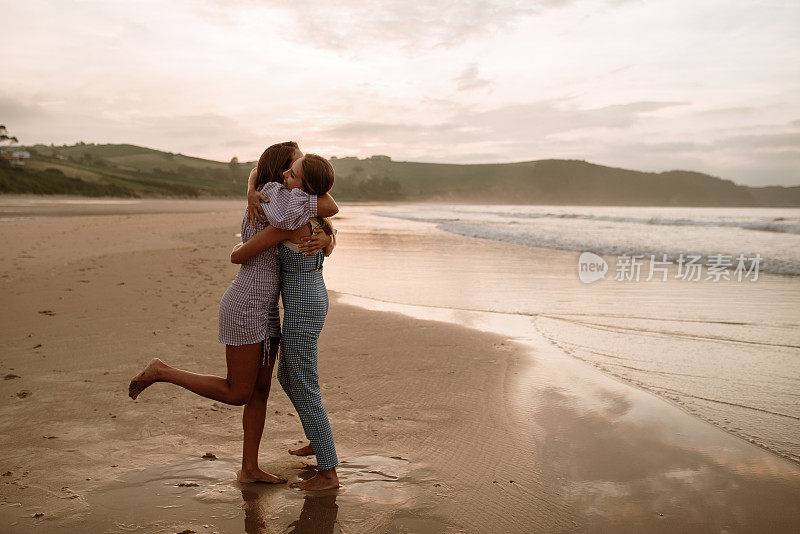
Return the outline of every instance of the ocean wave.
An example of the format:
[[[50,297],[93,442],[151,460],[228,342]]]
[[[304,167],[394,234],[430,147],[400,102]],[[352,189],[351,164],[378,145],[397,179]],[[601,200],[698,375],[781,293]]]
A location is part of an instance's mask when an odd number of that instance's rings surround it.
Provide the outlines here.
[[[702,256],[701,263],[708,265],[714,261],[708,256],[720,254],[731,255],[735,266],[738,255],[743,253],[748,260],[745,266],[750,267],[750,259],[760,253],[759,271],[763,271],[787,275],[800,275],[800,261],[784,258],[781,254],[767,253],[762,250],[719,250],[718,237],[710,234],[704,238],[707,243],[702,250],[670,249],[654,237],[645,243],[626,242],[615,239],[592,236],[583,231],[571,229],[565,226],[564,232],[540,231],[535,227],[519,223],[520,215],[514,213],[513,220],[505,222],[466,220],[466,217],[482,218],[487,212],[464,213],[465,218],[455,217],[428,217],[407,213],[377,213],[381,216],[429,223],[444,231],[468,237],[487,239],[527,246],[582,252],[589,251],[602,255],[611,256],[643,254],[647,257],[654,255],[660,260],[665,253],[668,261],[676,262],[680,256],[697,255]],[[626,217],[582,216],[587,219],[592,218],[599,220],[622,220],[632,221],[669,220],[674,222],[682,219],[641,219]],[[734,225],[706,224],[693,226],[709,227]],[[784,234],[795,233],[781,230],[772,230]],[[577,214],[565,214],[570,218]],[[758,230],[768,231],[764,226]],[[740,222],[735,226],[740,226],[744,223]]]
[[[754,237],[745,240],[753,250],[719,250],[721,233],[712,228],[736,228],[787,235],[783,240],[795,240],[789,235],[800,235],[800,225],[795,217],[772,217],[767,220],[707,220],[675,217],[644,217],[582,213],[533,213],[513,208],[503,211],[464,206],[437,209],[436,217],[426,209],[408,212],[376,213],[378,216],[429,223],[444,231],[460,235],[529,246],[582,252],[587,251],[609,256],[644,254],[646,258],[652,254],[659,258],[666,253],[668,261],[675,262],[681,254],[702,256],[701,264],[708,265],[713,262],[708,256],[720,254],[733,256],[734,265],[740,253],[749,259],[758,253],[762,256],[758,270],[787,275],[800,275],[800,260],[780,251],[791,251],[793,241],[787,241],[784,246],[776,242],[762,248],[762,238]],[[630,235],[625,229],[596,227],[600,232],[586,232],[585,224],[578,227],[566,224],[559,230],[550,225],[538,227],[534,221],[538,219],[575,219],[632,223],[633,239],[623,240],[607,232],[614,232],[622,236]],[[662,226],[679,226],[695,228],[696,246],[704,250],[688,250],[673,240],[672,248],[665,244],[663,231],[653,235],[641,231],[651,225]],[[728,239],[728,248],[736,247],[735,243]]]
[[[468,237],[481,238],[529,246],[574,251],[591,251],[597,254],[615,256],[625,254],[632,255],[637,254],[654,255],[661,260],[663,254],[667,254],[667,261],[676,262],[680,255],[699,255],[703,257],[702,262],[705,266],[709,264],[709,254],[725,254],[733,256],[734,260],[740,253],[750,258],[757,254],[753,251],[689,251],[685,250],[671,251],[647,247],[640,247],[632,250],[629,244],[608,245],[583,239],[578,236],[572,238],[562,237],[555,238],[510,228],[487,225],[468,224],[459,222],[439,222],[437,228],[452,233]],[[800,275],[800,264],[791,261],[765,257],[763,255],[758,270],[789,275]]]
[[[565,219],[629,223],[662,226],[678,226],[708,228],[713,227],[720,227],[739,228],[747,230],[800,235],[800,223],[797,218],[774,217],[767,220],[708,220],[684,217],[651,217],[616,215],[606,215],[586,213],[533,212],[518,210],[505,211],[479,210],[471,210],[465,208],[462,215],[449,217],[445,216],[429,217],[421,213],[414,214],[410,213],[378,214],[382,216],[425,222],[436,223],[460,222],[466,219],[478,218],[483,219],[489,216],[501,221],[507,220]],[[489,218],[487,222],[493,221]]]
[[[723,227],[736,227],[749,230],[781,233],[800,234],[800,223],[787,221],[784,217],[774,218],[770,221],[713,220],[703,220],[688,218],[642,217],[624,216],[614,216],[579,213],[535,213],[488,211],[484,214],[507,218],[534,219],[540,218],[577,219],[669,226]]]

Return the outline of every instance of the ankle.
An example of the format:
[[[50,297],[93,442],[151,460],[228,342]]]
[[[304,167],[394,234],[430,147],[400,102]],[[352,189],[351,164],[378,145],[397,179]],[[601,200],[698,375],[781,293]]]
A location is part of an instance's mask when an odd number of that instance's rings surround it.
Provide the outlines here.
[[[323,478],[329,479],[331,480],[336,479],[338,478],[335,467],[331,469],[325,470],[317,470],[317,474]]]

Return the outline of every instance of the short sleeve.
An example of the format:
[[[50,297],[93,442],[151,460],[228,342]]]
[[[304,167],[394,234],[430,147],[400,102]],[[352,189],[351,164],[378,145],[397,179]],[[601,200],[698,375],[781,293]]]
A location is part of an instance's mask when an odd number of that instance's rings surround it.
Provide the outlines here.
[[[317,209],[317,197],[309,194],[298,188],[288,190],[281,183],[271,182],[263,186],[262,191],[269,199],[269,203],[262,203],[268,221],[271,226],[286,230],[294,230],[307,223],[309,218],[316,215]]]

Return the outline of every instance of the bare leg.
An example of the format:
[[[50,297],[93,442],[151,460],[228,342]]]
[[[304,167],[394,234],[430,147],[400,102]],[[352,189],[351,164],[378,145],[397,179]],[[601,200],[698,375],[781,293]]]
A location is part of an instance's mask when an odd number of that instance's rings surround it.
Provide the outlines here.
[[[133,378],[129,387],[129,396],[134,400],[145,389],[156,382],[168,382],[185,388],[201,396],[232,405],[243,405],[250,399],[256,379],[259,362],[262,356],[263,343],[236,346],[226,345],[227,378],[210,375],[203,375],[171,367],[155,357],[140,374]]]
[[[310,443],[303,447],[296,449],[287,451],[292,455],[301,456],[310,456],[315,454],[313,447]]]
[[[254,390],[243,411],[243,428],[244,432],[242,466],[238,479],[240,483],[260,482],[271,483],[285,483],[286,479],[262,471],[258,465],[258,452],[265,424],[267,401],[269,396],[273,369],[279,340],[271,339],[267,365],[261,365]]]
[[[289,487],[310,491],[332,489],[340,487],[337,473],[335,468],[326,470],[317,470],[317,473],[310,479],[299,482],[291,483]]]

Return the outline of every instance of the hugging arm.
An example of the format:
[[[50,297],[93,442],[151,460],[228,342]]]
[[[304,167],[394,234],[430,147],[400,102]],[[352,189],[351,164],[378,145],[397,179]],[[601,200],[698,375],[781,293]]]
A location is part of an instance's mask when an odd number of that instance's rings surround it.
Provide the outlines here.
[[[332,225],[329,219],[323,218],[323,222],[322,226],[314,229],[311,235],[302,239],[302,243],[299,246],[299,251],[307,255],[313,254],[319,250],[323,250],[326,257],[331,254],[336,244],[335,230]]]
[[[231,253],[231,262],[237,264],[242,264],[254,256],[266,250],[291,237],[293,231],[280,229],[272,226],[270,226],[255,234],[251,239],[244,243],[240,243],[236,245]]]
[[[319,196],[317,202],[317,215],[321,217],[331,217],[335,215],[339,212],[339,208],[332,196],[328,192],[326,194]]]
[[[247,198],[248,206],[247,221],[251,226],[256,227],[259,221],[263,226],[267,224],[266,214],[261,204],[264,201],[268,202],[268,200],[260,191],[256,190],[257,166],[251,170],[248,180],[247,189]]]
[[[335,233],[329,235],[331,241],[328,245],[324,247],[324,254],[326,257],[330,255],[333,251],[336,245],[336,240]]]
[[[306,224],[310,217],[317,215],[318,211],[318,196],[310,195],[299,188],[290,190],[276,182],[267,183],[261,190],[270,200],[262,204],[270,225],[286,230],[294,230]],[[323,209],[328,210],[334,207],[338,212],[338,208],[332,200],[323,199]]]
[[[254,225],[256,218],[263,223],[285,229],[295,229],[306,223],[308,217],[318,215],[322,217],[330,217],[338,213],[339,208],[332,196],[328,193],[319,196],[309,195],[299,188],[288,190],[281,184],[277,182],[272,182],[263,186],[262,191],[255,190],[256,173],[254,168],[249,177],[247,197],[248,203],[248,222]]]

